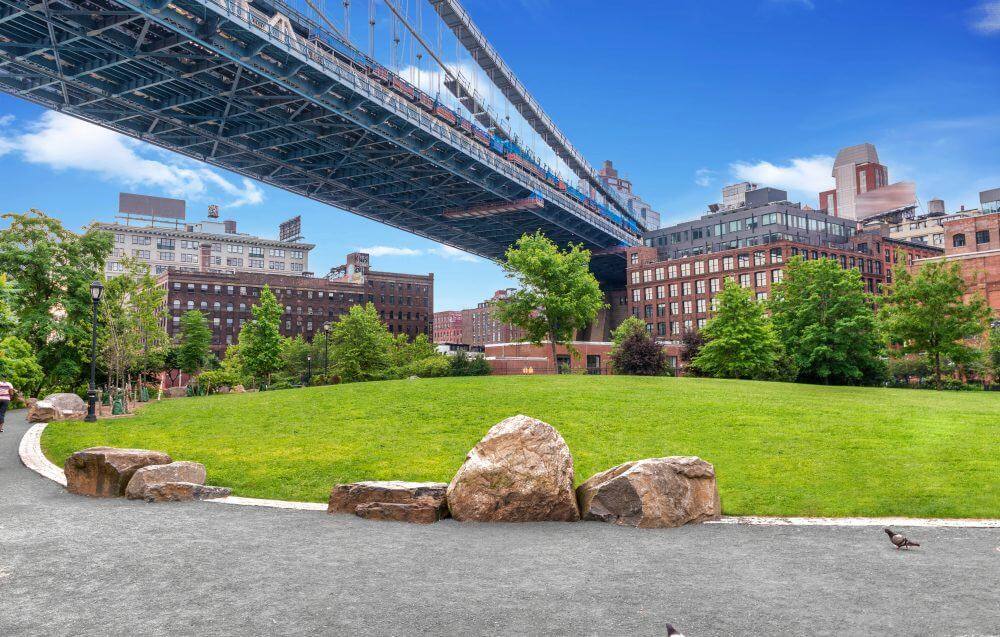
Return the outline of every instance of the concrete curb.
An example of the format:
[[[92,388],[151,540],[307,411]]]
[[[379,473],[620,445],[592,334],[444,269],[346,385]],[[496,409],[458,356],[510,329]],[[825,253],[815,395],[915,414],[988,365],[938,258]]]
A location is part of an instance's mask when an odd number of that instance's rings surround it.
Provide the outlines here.
[[[949,519],[896,517],[874,518],[850,517],[846,518],[737,516],[724,516],[721,520],[709,522],[705,524],[734,524],[760,526],[831,526],[854,527],[877,526],[964,528],[1000,528],[1000,519]],[[66,487],[65,472],[46,458],[40,447],[40,440],[47,423],[39,423],[32,426],[22,437],[19,447],[20,459],[25,466],[46,478]],[[225,498],[212,499],[205,502],[233,505],[309,511],[327,511],[327,505],[320,503],[287,501],[230,496]]]

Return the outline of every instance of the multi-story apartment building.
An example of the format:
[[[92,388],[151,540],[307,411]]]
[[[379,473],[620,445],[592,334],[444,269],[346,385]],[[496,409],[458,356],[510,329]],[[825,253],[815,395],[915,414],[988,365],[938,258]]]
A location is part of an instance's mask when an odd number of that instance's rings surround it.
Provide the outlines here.
[[[792,257],[799,256],[805,259],[829,258],[838,261],[842,267],[859,269],[866,289],[873,293],[880,293],[884,283],[891,281],[891,267],[901,260],[908,262],[920,257],[940,254],[940,250],[927,246],[896,241],[875,233],[861,233],[844,242],[831,243],[823,246],[812,243],[779,238],[765,243],[686,256],[662,258],[654,246],[631,248],[627,252],[627,301],[631,315],[642,318],[653,335],[664,340],[677,339],[686,331],[702,328],[717,308],[717,297],[726,279],[731,279],[743,287],[751,289],[759,300],[768,299],[773,285],[783,280],[786,264]]]
[[[94,222],[91,227],[109,232],[114,236],[114,249],[105,266],[106,275],[111,276],[122,271],[121,259],[128,256],[149,264],[151,272],[159,276],[171,268],[181,271],[219,273],[263,273],[309,275],[309,252],[316,246],[298,241],[268,239],[238,232],[235,220],[218,221],[218,209],[210,209],[208,218],[195,222],[186,221],[186,203],[181,200],[121,193],[116,222]]]
[[[906,241],[925,244],[945,249],[945,223],[954,220],[972,216],[979,214],[979,210],[965,210],[963,206],[959,211],[949,214],[930,213],[913,219],[902,219],[897,223],[891,224],[889,230],[891,238]]]
[[[476,307],[458,311],[440,312],[434,315],[435,335],[435,342],[479,346],[491,343],[511,342],[519,340],[523,337],[523,331],[509,324],[501,322],[497,315],[496,302],[507,297],[514,289],[496,290],[492,298],[478,303]]]
[[[459,310],[435,312],[433,320],[433,342],[440,344],[463,344],[463,312]]]
[[[602,168],[598,173],[599,178],[608,186],[615,189],[624,199],[627,206],[635,218],[641,221],[646,229],[657,229],[660,225],[661,214],[653,210],[652,206],[633,191],[633,185],[630,180],[620,175],[618,170],[614,168],[611,160],[606,160]]]
[[[983,193],[988,197],[992,191],[996,197],[996,211],[963,218],[951,219],[944,224],[945,239],[944,246],[944,257],[946,261],[959,263],[971,293],[981,293],[994,312],[994,320],[1000,320],[1000,189]],[[980,196],[984,209],[993,202]],[[923,259],[916,262],[917,267],[931,259]]]
[[[819,193],[819,205],[834,216],[849,219],[858,219],[856,208],[858,197],[866,193],[889,185],[887,167],[880,164],[877,152],[874,146],[869,142],[841,149],[837,154],[832,172],[836,188]]]
[[[709,213],[697,219],[646,233],[644,237],[644,245],[655,248],[660,260],[680,258],[732,249],[764,245],[782,240],[812,245],[846,244],[856,232],[856,222],[838,219],[822,211],[805,208],[798,203],[788,202],[786,191],[764,187],[744,191],[744,204],[738,208]]]
[[[375,272],[368,270],[354,272],[350,277],[313,277],[251,272],[230,272],[190,271],[170,268],[157,279],[167,292],[166,328],[172,337],[178,333],[181,315],[188,310],[199,310],[206,314],[213,332],[212,349],[221,357],[228,345],[237,342],[239,332],[244,323],[252,318],[250,308],[258,302],[261,289],[267,284],[284,309],[281,321],[281,333],[286,336],[301,336],[310,341],[328,323],[334,321],[353,305],[373,303],[390,332],[414,337],[420,334],[430,334],[433,311],[433,274],[421,275]],[[356,253],[348,256],[356,263],[368,263],[368,254]]]

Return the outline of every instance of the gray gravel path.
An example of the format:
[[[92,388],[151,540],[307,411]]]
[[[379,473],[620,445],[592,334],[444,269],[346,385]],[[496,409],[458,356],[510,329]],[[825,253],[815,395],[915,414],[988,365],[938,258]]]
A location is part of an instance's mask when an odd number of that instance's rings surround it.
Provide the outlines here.
[[[879,528],[700,526],[663,531],[626,529],[597,524],[462,525],[448,521],[425,527],[371,522],[348,516],[208,504],[154,504],[73,496],[19,464],[15,447],[26,428],[22,413],[12,413],[0,441],[0,635],[288,635],[311,634],[447,635],[626,634],[663,635],[668,620],[690,636],[721,635],[1000,635],[1000,531],[993,529],[911,529],[908,534],[924,546],[908,552],[893,550]]]

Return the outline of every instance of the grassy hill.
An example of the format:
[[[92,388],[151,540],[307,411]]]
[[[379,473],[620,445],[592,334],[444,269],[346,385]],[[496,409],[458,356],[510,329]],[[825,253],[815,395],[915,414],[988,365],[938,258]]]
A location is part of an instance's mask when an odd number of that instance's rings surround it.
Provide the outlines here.
[[[449,481],[469,450],[494,423],[520,412],[549,422],[561,432],[574,455],[577,481],[626,460],[669,455],[697,455],[715,464],[725,513],[758,515],[1000,517],[1000,394],[835,387],[709,379],[572,376],[421,379],[172,400],[149,405],[135,418],[95,423],[56,423],[48,427],[42,441],[46,454],[60,466],[72,451],[95,445],[160,449],[177,458],[205,463],[211,483],[232,487],[236,495],[324,502],[333,483],[371,479]]]

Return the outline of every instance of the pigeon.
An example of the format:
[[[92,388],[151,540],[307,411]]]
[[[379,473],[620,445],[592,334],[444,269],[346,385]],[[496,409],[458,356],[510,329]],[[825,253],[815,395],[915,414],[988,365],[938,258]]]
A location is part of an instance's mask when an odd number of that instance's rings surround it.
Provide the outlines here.
[[[683,634],[676,630],[670,623],[666,624],[667,634],[668,637],[684,637]]]
[[[889,528],[885,528],[884,532],[888,535],[891,542],[896,548],[896,549],[912,547],[918,547],[921,545],[910,540],[901,534],[895,532]]]

